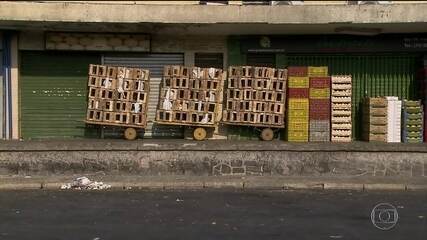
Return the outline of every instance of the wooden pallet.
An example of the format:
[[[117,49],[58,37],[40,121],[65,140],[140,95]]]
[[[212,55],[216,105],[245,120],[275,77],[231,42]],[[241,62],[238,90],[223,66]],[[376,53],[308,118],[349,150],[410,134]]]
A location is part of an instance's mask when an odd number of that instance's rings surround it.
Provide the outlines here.
[[[166,125],[182,126],[199,127],[207,127],[214,128],[218,126],[218,124],[209,124],[191,123],[181,123],[173,122],[161,121],[155,120],[154,122],[159,124]]]
[[[269,128],[273,128],[282,129],[286,127],[284,126],[273,125],[261,124],[243,123],[227,122],[222,122],[224,121],[220,122],[226,125],[244,126],[256,127]]]
[[[101,122],[91,121],[85,120],[84,122],[88,124],[98,125],[113,126],[127,128],[142,128],[142,129],[146,128],[146,122],[144,126],[140,125],[125,124],[115,123]]]

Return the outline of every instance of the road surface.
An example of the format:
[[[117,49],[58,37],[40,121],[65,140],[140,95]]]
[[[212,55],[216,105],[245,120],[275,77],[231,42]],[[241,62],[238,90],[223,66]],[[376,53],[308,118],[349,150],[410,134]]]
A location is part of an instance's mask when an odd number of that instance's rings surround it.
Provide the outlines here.
[[[116,239],[233,239],[294,239],[383,239],[392,240],[396,239],[427,240],[427,192],[367,192],[345,191],[246,191],[227,190],[169,191],[120,190],[99,192],[79,191],[62,191],[35,190],[31,191],[0,191],[0,239],[87,239],[91,240]],[[380,230],[371,223],[371,211],[375,205],[386,201],[395,206],[399,215],[397,223],[393,229],[386,231]]]

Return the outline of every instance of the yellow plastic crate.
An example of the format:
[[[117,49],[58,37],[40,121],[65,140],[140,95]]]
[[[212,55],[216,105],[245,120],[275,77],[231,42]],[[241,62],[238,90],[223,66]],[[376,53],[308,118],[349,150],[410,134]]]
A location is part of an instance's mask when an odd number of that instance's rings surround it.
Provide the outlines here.
[[[288,106],[289,112],[293,110],[307,110],[308,112],[309,106],[309,99],[307,98],[289,98],[288,101]]]
[[[306,122],[308,125],[309,121],[309,116],[301,117],[289,117],[289,115],[287,121],[290,122]]]
[[[328,75],[328,67],[326,66],[309,66],[308,69],[308,76],[311,77],[327,77]]]
[[[308,120],[309,113],[308,109],[301,110],[289,109],[288,110],[288,117],[289,119],[296,118],[307,118]]]
[[[288,130],[289,132],[296,131],[303,131],[308,133],[309,123],[307,122],[295,122],[291,121],[293,122],[288,122]]]
[[[308,136],[308,131],[289,131],[288,129],[287,136],[287,140],[291,142],[308,142],[309,137]]]
[[[289,76],[288,79],[288,87],[291,88],[309,88],[309,77],[301,77]]]
[[[329,99],[330,97],[330,89],[328,88],[310,88],[310,95],[309,95],[311,99]]]

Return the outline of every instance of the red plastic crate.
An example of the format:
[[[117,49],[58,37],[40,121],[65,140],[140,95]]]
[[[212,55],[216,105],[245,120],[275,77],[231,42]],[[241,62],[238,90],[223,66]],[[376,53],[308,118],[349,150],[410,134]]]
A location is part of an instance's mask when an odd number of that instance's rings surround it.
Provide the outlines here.
[[[325,114],[325,113],[329,114],[331,112],[330,108],[314,108],[310,107],[310,113],[315,114]]]
[[[311,108],[316,109],[322,109],[324,108],[329,109],[331,108],[331,104],[330,99],[310,99],[309,103],[310,107],[311,110]]]
[[[288,98],[308,98],[309,96],[309,89],[307,88],[289,88],[287,94]]]
[[[309,118],[312,120],[326,120],[330,119],[331,111],[330,99],[310,99],[309,106],[310,106],[309,111]]]
[[[330,120],[331,116],[330,118],[330,113],[317,114],[319,113],[314,114],[310,112],[309,117],[310,120]]]
[[[313,116],[318,114],[319,115],[326,114],[330,115],[331,112],[329,108],[321,108],[315,109],[317,108],[311,108],[311,106],[309,111],[312,116],[313,114]]]
[[[297,76],[306,77],[308,74],[308,67],[306,66],[289,66],[288,69],[288,76]]]
[[[331,82],[331,77],[310,77],[309,82],[309,84],[310,88],[330,88]]]

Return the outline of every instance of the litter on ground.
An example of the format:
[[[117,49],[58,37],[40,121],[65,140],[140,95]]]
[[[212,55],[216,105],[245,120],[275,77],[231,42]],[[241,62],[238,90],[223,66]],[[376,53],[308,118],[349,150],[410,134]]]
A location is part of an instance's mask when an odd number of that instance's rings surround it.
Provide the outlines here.
[[[62,190],[70,189],[81,190],[99,190],[110,189],[111,187],[111,185],[107,184],[102,183],[104,182],[91,181],[89,178],[85,177],[78,177],[80,178],[76,178],[72,183],[63,184],[61,187]]]

